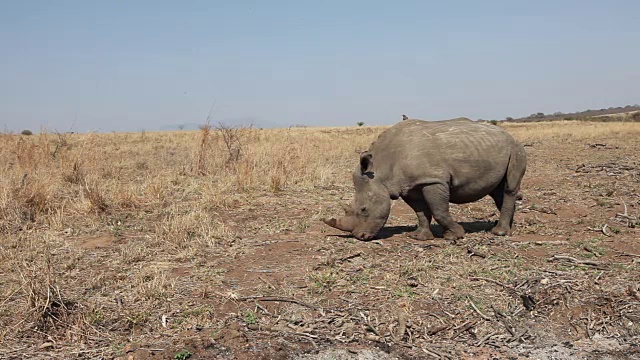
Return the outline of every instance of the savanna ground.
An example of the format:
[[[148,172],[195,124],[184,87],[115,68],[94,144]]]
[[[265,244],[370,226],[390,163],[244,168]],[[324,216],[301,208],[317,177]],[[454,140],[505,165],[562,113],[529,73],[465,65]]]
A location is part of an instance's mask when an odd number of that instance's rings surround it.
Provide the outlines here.
[[[402,200],[395,201],[390,218],[379,240],[363,243],[325,226],[318,219],[341,213],[339,203],[352,199],[351,172],[357,160],[356,151],[366,149],[383,127],[215,131],[155,133],[0,135],[0,357],[7,359],[111,359],[231,359],[456,359],[460,358],[621,359],[640,357],[640,252],[638,222],[640,203],[640,123],[557,122],[502,125],[527,146],[528,166],[517,211],[515,233],[510,237],[495,237],[488,232],[498,214],[489,198],[472,204],[451,206],[454,218],[465,226],[468,235],[455,244],[441,239],[417,242],[404,235],[416,225],[415,215]],[[222,137],[232,134],[228,148]],[[436,236],[443,231],[433,223]]]

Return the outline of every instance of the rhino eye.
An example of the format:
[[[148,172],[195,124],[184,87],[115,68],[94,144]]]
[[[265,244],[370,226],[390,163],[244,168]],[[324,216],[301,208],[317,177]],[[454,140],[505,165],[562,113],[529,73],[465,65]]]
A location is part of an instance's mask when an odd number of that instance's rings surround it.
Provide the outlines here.
[[[367,208],[366,206],[362,206],[360,209],[361,214],[362,213],[366,213],[367,209]]]

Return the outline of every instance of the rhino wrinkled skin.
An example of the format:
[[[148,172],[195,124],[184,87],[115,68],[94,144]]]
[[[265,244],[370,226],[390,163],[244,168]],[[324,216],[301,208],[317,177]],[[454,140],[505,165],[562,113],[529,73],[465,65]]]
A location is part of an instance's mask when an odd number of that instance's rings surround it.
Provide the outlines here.
[[[426,121],[404,118],[403,120],[380,134],[367,151],[361,153],[359,162],[352,175],[356,196],[350,205],[343,205],[346,214],[341,218],[323,219],[326,224],[337,229],[351,233],[359,240],[372,240],[383,227],[389,216],[392,200],[401,198],[415,211],[418,218],[418,228],[408,236],[418,240],[434,239],[430,225],[432,217],[443,227],[445,240],[454,240],[464,237],[464,230],[461,225],[454,221],[449,212],[449,203],[461,204],[474,202],[488,195],[492,197],[500,213],[499,220],[491,233],[502,236],[511,234],[517,194],[526,169],[526,154],[523,146],[499,126],[475,122],[466,118],[438,121]]]

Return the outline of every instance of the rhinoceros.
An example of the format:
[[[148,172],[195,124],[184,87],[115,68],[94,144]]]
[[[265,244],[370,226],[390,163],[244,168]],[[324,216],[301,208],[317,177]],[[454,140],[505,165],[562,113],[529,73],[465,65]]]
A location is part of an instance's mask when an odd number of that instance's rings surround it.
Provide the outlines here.
[[[349,205],[343,205],[346,216],[321,220],[331,227],[348,232],[359,240],[372,240],[384,226],[390,214],[391,200],[402,198],[416,213],[418,220],[417,229],[408,235],[417,240],[434,239],[430,226],[432,218],[443,227],[445,240],[456,240],[464,237],[464,228],[454,221],[449,212],[449,203],[463,204],[477,201],[488,195],[492,197],[500,213],[499,220],[491,232],[499,236],[511,235],[517,195],[527,166],[526,154],[523,146],[499,126],[475,122],[466,118],[457,118],[452,120],[427,121],[416,119],[407,119],[397,123],[380,134],[367,151],[362,152],[358,163],[352,175],[355,192],[354,201]]]

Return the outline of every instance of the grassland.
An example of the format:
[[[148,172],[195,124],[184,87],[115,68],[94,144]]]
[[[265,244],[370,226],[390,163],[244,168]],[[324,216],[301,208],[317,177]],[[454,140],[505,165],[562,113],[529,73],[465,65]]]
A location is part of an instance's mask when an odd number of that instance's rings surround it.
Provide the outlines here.
[[[216,358],[291,358],[333,349],[348,349],[350,354],[376,349],[403,358],[478,358],[500,356],[544,358],[549,351],[576,357],[583,353],[595,358],[622,358],[633,354],[640,339],[640,234],[637,227],[640,204],[640,123],[564,122],[501,124],[527,147],[529,162],[512,238],[498,238],[485,231],[498,217],[490,200],[451,208],[469,234],[455,245],[441,240],[416,242],[403,235],[415,226],[415,216],[402,200],[394,202],[392,215],[380,240],[361,243],[319,223],[321,217],[338,214],[339,203],[353,197],[350,175],[360,150],[365,149],[385,127],[321,128],[211,130],[158,133],[0,135],[0,358]]]

